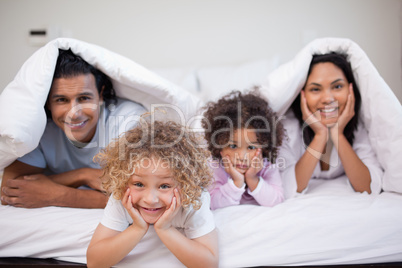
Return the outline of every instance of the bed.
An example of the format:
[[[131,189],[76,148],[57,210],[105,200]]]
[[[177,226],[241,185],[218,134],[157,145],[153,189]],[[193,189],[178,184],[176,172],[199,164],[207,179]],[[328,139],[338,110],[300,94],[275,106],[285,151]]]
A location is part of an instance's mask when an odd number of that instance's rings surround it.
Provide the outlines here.
[[[42,88],[50,84],[57,48],[70,48],[111,77],[119,96],[139,101],[151,110],[151,104],[160,103],[172,106],[172,116],[183,116],[187,119],[193,118],[206,101],[216,98],[234,88],[242,90],[256,84],[262,85],[265,93],[279,114],[284,114],[303,81],[304,66],[315,52],[335,49],[349,52],[360,88],[365,83],[369,84],[367,93],[376,91],[381,92],[382,100],[375,103],[375,110],[372,98],[363,99],[363,118],[380,161],[385,171],[383,186],[384,192],[378,195],[352,192],[345,176],[331,181],[317,179],[309,188],[309,193],[292,198],[272,208],[246,205],[225,208],[214,211],[220,246],[220,267],[290,266],[358,264],[402,264],[402,170],[394,159],[400,159],[402,144],[402,114],[401,105],[360,48],[350,40],[329,38],[317,40],[309,44],[290,62],[279,66],[276,58],[251,62],[237,66],[224,66],[194,70],[148,70],[126,58],[100,47],[77,40],[61,38],[52,42],[28,59],[15,79],[0,96],[0,163],[2,168],[19,156],[31,151],[40,137],[44,115],[41,110],[48,92]],[[55,207],[28,209],[0,205],[0,260],[13,262],[52,259],[54,266],[86,264],[86,248],[103,213],[102,209],[79,209]],[[153,247],[152,251],[145,252],[142,247],[136,248],[116,267],[182,267],[181,263],[166,249],[156,236],[149,235],[143,242],[144,248]],[[11,99],[24,98],[30,90],[27,84],[36,86],[35,98],[25,105],[32,109],[29,119],[13,120],[3,120],[7,109],[15,109],[8,104]],[[35,126],[37,128],[27,136],[23,132]],[[392,127],[392,133],[376,130]],[[22,259],[8,259],[15,256]],[[43,66],[38,73],[38,66]],[[28,74],[35,71],[35,76]]]

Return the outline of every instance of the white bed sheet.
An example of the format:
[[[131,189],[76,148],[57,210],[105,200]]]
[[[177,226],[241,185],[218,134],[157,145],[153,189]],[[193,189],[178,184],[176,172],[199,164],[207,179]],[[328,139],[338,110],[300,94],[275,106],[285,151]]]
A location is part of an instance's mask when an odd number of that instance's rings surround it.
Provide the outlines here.
[[[311,187],[311,194],[298,196],[272,208],[247,205],[228,207],[214,211],[216,223],[219,235],[221,267],[244,267],[276,265],[321,265],[354,264],[389,262],[402,262],[402,195],[394,193],[383,193],[377,196],[352,192],[344,177],[336,180],[328,181],[317,180]],[[26,209],[0,205],[0,229],[3,235],[0,240],[0,257],[16,256],[20,257],[55,258],[59,260],[84,263],[87,246],[96,227],[102,216],[103,209],[78,209],[54,207],[35,209]],[[151,228],[142,245],[135,249],[116,267],[178,267],[183,266],[159,240]]]

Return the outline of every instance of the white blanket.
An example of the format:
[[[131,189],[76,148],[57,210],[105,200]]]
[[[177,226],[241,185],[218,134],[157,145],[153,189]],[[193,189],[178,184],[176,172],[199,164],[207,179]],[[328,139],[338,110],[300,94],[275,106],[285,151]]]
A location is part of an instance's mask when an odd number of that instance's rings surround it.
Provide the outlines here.
[[[402,262],[402,196],[394,193],[382,193],[378,197],[351,192],[344,177],[330,181],[315,181],[310,194],[287,200],[283,203],[272,208],[247,205],[230,207],[214,211],[215,219],[219,234],[220,252],[220,267],[244,267],[276,265],[326,265],[391,262]],[[55,258],[60,260],[85,263],[86,248],[102,215],[102,210],[79,209],[52,207],[36,209],[24,209],[7,206],[0,206],[0,228],[1,232],[0,247],[0,257],[18,256],[22,257]],[[150,234],[144,241],[143,250],[135,249],[116,267],[183,267],[180,263],[150,230]]]
[[[99,46],[73,39],[60,38],[50,42],[32,55],[24,64],[14,79],[3,91],[0,96],[0,170],[7,166],[18,157],[22,156],[36,148],[44,131],[46,122],[46,116],[43,108],[46,101],[52,80],[59,49],[70,49],[85,60],[102,71],[111,78],[114,87],[118,96],[141,103],[146,109],[151,110],[153,105],[169,105],[162,108],[169,112],[171,117],[185,122],[194,115],[201,104],[201,100],[185,90],[178,87],[131,60]]]
[[[355,76],[356,82],[359,87],[362,99],[362,109],[361,116],[369,135],[370,141],[372,145],[380,163],[384,170],[383,185],[383,190],[388,191],[402,193],[402,169],[399,162],[395,159],[401,159],[402,155],[402,107],[395,95],[380,75],[363,50],[355,43],[349,39],[333,38],[323,38],[315,40],[302,49],[293,60],[281,66],[269,75],[267,80],[264,84],[264,92],[274,110],[278,111],[280,115],[284,114],[304,85],[310,62],[314,54],[323,54],[335,51],[347,54]]]
[[[315,180],[309,187],[311,193],[288,200],[272,208],[245,205],[225,208],[214,211],[220,244],[220,267],[242,267],[280,265],[325,265],[390,262],[402,262],[402,195],[397,193],[383,193],[378,196],[356,193],[351,190],[346,177],[330,181]],[[15,128],[13,135],[28,145],[20,144],[7,135],[1,142],[2,157],[0,162],[3,166],[11,159],[33,147],[41,132],[33,129],[43,119],[42,108],[50,83],[50,75],[44,75],[45,69],[52,73],[49,63],[54,61],[58,44],[71,44],[74,52],[81,51],[83,58],[96,65],[112,78],[120,93],[148,106],[154,100],[178,105],[190,115],[200,103],[196,98],[180,90],[127,59],[95,46],[68,39],[62,39],[48,45],[26,63],[9,87],[7,95],[0,98],[2,105],[16,93],[23,102],[23,95],[27,96],[28,109],[18,105],[20,111],[27,111],[30,119],[23,123],[6,124]],[[28,209],[0,206],[0,257],[22,257],[55,258],[60,260],[85,263],[86,248],[96,227],[102,216],[103,210],[77,209],[53,207]],[[365,69],[357,63],[373,68],[361,51],[349,40],[330,39],[314,42],[301,51],[294,60],[269,75],[267,95],[277,111],[285,111],[302,85],[312,53],[318,48],[327,51],[329,46],[344,47],[348,51],[353,48],[363,59],[351,61],[356,68]],[[150,234],[143,242],[148,250],[135,249],[117,266],[126,267],[178,267],[183,266],[152,233],[152,228]],[[370,106],[373,98],[364,93],[362,88],[364,121],[372,133],[378,133],[374,127],[380,120]],[[379,90],[384,91],[383,98],[392,100],[392,94],[379,75],[375,72],[366,75],[370,82],[378,85]],[[388,137],[394,137],[399,145],[393,143],[389,153],[383,152],[378,143],[379,158],[394,156],[400,147],[400,139],[389,132],[385,140],[391,144]],[[35,84],[35,90],[40,90],[43,77],[47,82],[47,88],[33,95],[28,85]],[[399,113],[398,106],[393,99],[388,106],[390,110]],[[9,122],[3,121],[4,109],[0,105],[0,127]],[[145,74],[142,82],[130,76],[137,73]],[[400,174],[400,170],[391,164],[383,166]],[[359,87],[364,88],[362,78],[364,73],[358,76]],[[35,139],[25,139],[24,131],[28,131]],[[118,64],[129,66],[131,71],[121,70]],[[380,123],[382,131],[391,122]],[[388,114],[379,100],[380,111]],[[15,93],[18,85],[22,86],[21,92]],[[83,48],[93,49],[97,52],[90,52]],[[41,74],[41,79],[35,77],[37,72]],[[396,179],[400,180],[402,176],[396,175]],[[34,106],[35,101],[43,101]],[[10,109],[14,105],[6,103]],[[42,68],[41,61],[46,63]],[[117,82],[118,76],[123,78]],[[134,98],[142,95],[142,99]]]

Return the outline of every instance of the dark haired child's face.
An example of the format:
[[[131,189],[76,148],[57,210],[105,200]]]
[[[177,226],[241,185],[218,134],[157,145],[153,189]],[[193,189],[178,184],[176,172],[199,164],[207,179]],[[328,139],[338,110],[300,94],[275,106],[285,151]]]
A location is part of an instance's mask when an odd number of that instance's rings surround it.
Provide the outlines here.
[[[174,190],[177,186],[170,168],[161,161],[156,158],[150,158],[140,162],[140,166],[136,168],[135,172],[130,179],[128,185],[130,192],[133,207],[137,209],[145,221],[150,224],[154,224],[165,211],[170,207],[174,194]]]
[[[320,115],[321,121],[324,125],[330,126],[334,124],[338,121],[338,118],[342,113],[345,108],[349,93],[349,83],[342,70],[334,64],[329,62],[325,62],[323,63],[318,63],[312,67],[311,73],[307,79],[304,91],[308,108],[313,114],[316,113]]]
[[[101,99],[98,92],[95,82],[95,77],[91,74],[87,74],[66,78],[58,78],[54,79],[48,98],[47,108],[50,110],[54,123],[63,130],[68,138],[72,141],[87,143],[91,141],[95,133],[100,113],[100,103]]]
[[[256,134],[253,129],[247,129],[243,128],[234,131],[233,136],[229,139],[228,146],[222,149],[220,153],[222,157],[229,157],[230,161],[237,171],[238,171],[244,175],[251,165],[251,161],[256,155],[258,147],[259,149],[262,146],[258,143]]]

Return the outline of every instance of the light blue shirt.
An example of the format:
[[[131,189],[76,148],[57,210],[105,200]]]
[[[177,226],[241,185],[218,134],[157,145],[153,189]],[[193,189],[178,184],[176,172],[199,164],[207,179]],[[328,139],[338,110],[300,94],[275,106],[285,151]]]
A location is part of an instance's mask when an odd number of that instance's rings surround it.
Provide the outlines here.
[[[117,104],[102,108],[95,135],[89,143],[81,147],[76,146],[68,139],[63,130],[54,123],[52,119],[48,119],[47,125],[37,148],[31,152],[17,160],[29,165],[42,168],[47,168],[51,174],[57,174],[85,167],[96,168],[100,168],[99,164],[94,162],[93,158],[101,149],[106,147],[110,142],[121,134],[135,126],[139,121],[140,116],[147,111],[140,104],[124,99],[118,99]]]

